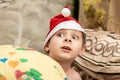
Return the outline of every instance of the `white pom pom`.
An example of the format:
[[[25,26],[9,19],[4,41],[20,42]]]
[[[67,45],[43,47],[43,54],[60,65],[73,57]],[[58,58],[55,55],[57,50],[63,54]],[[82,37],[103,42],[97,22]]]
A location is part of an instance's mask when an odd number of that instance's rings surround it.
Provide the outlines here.
[[[64,17],[66,17],[70,16],[70,10],[67,8],[63,8],[61,12]]]

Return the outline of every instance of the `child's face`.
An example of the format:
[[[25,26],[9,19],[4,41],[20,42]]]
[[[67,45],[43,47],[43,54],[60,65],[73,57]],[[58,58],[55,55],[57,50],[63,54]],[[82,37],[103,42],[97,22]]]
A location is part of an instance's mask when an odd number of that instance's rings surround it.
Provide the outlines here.
[[[52,37],[45,48],[45,49],[49,50],[49,56],[58,61],[62,60],[65,61],[63,60],[73,61],[78,55],[83,53],[84,49],[84,47],[82,45],[82,33],[80,31],[67,29],[64,29],[57,31]]]

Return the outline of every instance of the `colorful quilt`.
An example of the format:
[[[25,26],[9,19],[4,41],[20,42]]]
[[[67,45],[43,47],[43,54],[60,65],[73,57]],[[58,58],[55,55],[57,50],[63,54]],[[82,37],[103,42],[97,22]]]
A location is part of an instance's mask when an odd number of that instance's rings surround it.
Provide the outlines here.
[[[67,78],[63,70],[59,64],[55,61],[49,57],[39,52],[29,48],[20,47],[16,47],[11,45],[1,45],[0,48],[0,80],[67,80]]]

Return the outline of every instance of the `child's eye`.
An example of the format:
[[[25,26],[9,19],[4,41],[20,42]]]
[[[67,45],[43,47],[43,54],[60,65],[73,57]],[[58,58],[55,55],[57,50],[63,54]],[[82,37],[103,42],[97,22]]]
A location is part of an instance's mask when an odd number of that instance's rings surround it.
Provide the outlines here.
[[[58,33],[57,36],[59,37],[63,37],[65,35],[61,33]]]
[[[80,38],[76,35],[73,35],[72,38],[76,40]]]

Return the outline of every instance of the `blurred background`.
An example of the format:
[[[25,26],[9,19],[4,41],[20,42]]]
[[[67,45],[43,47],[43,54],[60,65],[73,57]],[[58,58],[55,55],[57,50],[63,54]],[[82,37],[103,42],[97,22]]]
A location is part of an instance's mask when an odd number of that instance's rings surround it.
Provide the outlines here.
[[[62,8],[66,5],[67,5],[71,6],[71,10],[72,12],[71,16],[80,21],[81,25],[83,25],[84,29],[93,29],[97,31],[109,31],[114,32],[118,34],[120,34],[120,14],[119,16],[120,11],[119,6],[120,8],[120,0],[0,0],[0,45],[8,45],[10,44],[18,46],[27,46],[35,49],[42,52],[43,51],[42,47],[44,40],[49,28],[49,22],[52,17],[60,13]]]

